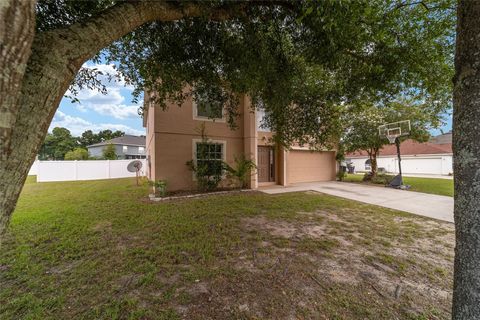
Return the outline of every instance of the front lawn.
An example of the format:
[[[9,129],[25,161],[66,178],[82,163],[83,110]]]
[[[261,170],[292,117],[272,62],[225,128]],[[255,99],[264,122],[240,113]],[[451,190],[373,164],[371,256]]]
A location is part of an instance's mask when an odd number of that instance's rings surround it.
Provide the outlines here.
[[[132,179],[52,183],[28,183],[24,188],[9,230],[0,249],[0,319],[380,319],[448,319],[450,315],[454,235],[453,225],[387,209],[311,192],[270,195],[254,192],[247,192],[153,204],[146,201],[147,187],[136,187]]]
[[[414,191],[440,195],[449,196],[453,197],[454,193],[454,188],[453,179],[430,178],[416,177],[403,177],[404,183],[412,187],[408,190]],[[348,174],[344,181],[347,182],[362,182],[364,174]]]

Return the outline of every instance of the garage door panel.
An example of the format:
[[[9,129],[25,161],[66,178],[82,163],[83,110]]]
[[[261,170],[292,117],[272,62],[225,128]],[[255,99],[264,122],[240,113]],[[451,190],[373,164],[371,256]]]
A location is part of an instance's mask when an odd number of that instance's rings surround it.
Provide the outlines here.
[[[442,158],[425,158],[421,159],[417,158],[413,159],[409,158],[403,158],[401,162],[402,168],[402,172],[408,174],[408,173],[413,174],[442,174]]]
[[[319,181],[329,181],[335,179],[336,167],[335,156],[334,152],[314,152],[302,150],[294,150],[289,152],[287,163],[287,179],[288,183],[308,182]]]

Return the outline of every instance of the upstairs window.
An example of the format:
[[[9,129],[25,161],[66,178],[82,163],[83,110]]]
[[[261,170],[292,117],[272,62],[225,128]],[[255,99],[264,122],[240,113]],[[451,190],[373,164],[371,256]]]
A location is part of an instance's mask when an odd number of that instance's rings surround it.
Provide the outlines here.
[[[128,150],[128,146],[123,146],[122,149],[123,152],[127,152]]]
[[[224,112],[222,104],[216,104],[206,101],[206,99],[194,98],[193,102],[193,106],[194,118],[198,118],[202,120],[208,120],[208,119],[216,121],[220,120],[224,121]]]
[[[268,126],[265,121],[266,115],[265,111],[263,108],[256,110],[256,121],[257,131],[270,132],[271,132],[271,130]]]

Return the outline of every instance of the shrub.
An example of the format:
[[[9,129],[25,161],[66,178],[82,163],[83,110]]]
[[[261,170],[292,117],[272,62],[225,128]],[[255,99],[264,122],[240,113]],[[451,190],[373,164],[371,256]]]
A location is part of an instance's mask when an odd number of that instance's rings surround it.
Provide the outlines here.
[[[336,176],[338,180],[339,181],[343,181],[346,176],[347,176],[347,173],[343,170],[340,168],[337,173]]]
[[[102,155],[103,159],[108,160],[115,160],[118,158],[116,153],[115,146],[112,144],[108,144],[103,148]]]
[[[227,173],[229,178],[235,181],[239,188],[246,188],[248,185],[248,179],[252,174],[256,167],[255,163],[251,160],[246,158],[244,154],[234,159],[235,168],[226,163],[223,163],[224,168]]]
[[[195,164],[195,160],[189,160],[186,164],[192,172],[194,172],[197,182],[198,189],[202,191],[211,191],[217,189],[219,184],[222,179],[222,168],[223,164],[219,161],[203,162],[199,165]],[[219,165],[220,169],[216,167]]]
[[[167,181],[165,180],[157,180],[150,183],[153,185],[155,192],[155,194],[157,194],[162,197],[164,197],[167,193]]]
[[[386,185],[390,183],[394,177],[395,176],[384,174],[378,174],[374,176],[373,177],[369,171],[367,174],[366,172],[363,178],[363,181],[368,182],[370,182],[374,184],[381,184]]]
[[[87,160],[89,159],[89,155],[87,150],[82,148],[75,148],[75,149],[66,153],[64,159],[67,160]]]

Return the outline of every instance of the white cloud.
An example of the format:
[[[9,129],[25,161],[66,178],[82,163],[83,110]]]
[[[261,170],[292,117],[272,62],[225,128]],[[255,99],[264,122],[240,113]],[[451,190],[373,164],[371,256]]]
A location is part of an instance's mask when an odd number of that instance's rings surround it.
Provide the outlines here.
[[[95,132],[108,129],[113,130],[118,130],[123,131],[128,134],[137,135],[145,135],[145,132],[142,130],[138,130],[122,124],[100,123],[101,124],[92,123],[82,118],[78,117],[71,116],[59,110],[58,110],[55,115],[50,126],[49,131],[56,127],[64,127],[70,130],[74,136],[78,136],[82,134],[85,130],[91,130]]]
[[[127,105],[121,90],[127,90],[130,94],[133,90],[133,86],[126,85],[125,80],[121,77],[110,80],[108,74],[113,75],[117,74],[113,64],[93,64],[85,63],[83,67],[92,69],[96,69],[105,73],[97,78],[106,86],[107,91],[106,95],[96,90],[91,90],[87,88],[79,91],[76,97],[79,99],[80,103],[76,103],[76,108],[82,112],[93,111],[102,115],[111,116],[117,119],[138,118],[140,117],[137,112],[140,104]],[[67,95],[71,95],[71,92],[67,92]]]
[[[128,105],[101,104],[103,105],[96,105],[95,107],[95,111],[102,115],[113,116],[113,117],[118,119],[135,118],[139,117],[138,112],[138,106],[136,105],[126,106]]]

